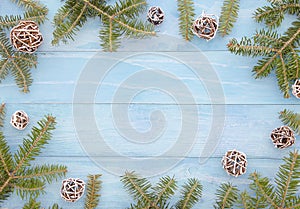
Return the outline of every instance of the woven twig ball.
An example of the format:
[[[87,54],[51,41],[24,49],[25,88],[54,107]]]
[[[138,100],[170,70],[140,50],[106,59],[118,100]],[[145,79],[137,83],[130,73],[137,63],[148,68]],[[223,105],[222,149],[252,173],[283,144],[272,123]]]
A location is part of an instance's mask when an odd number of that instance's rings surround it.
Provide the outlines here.
[[[300,79],[297,79],[293,85],[292,86],[292,93],[296,98],[300,99]]]
[[[152,6],[154,7],[150,7],[147,14],[147,20],[154,25],[160,25],[164,20],[164,13],[163,11],[160,7],[156,6]]]
[[[245,154],[242,152],[235,150],[231,150],[226,152],[222,159],[222,163],[223,167],[228,174],[236,177],[241,175],[245,173],[246,171],[247,163],[246,154]]]
[[[70,202],[74,202],[81,198],[84,193],[85,187],[85,182],[82,180],[78,178],[67,178],[69,179],[64,179],[62,182],[61,193],[61,197],[67,201]]]
[[[26,128],[29,123],[29,118],[27,114],[25,114],[27,113],[21,110],[19,110],[17,111],[13,114],[12,115],[11,120],[10,122],[13,127],[19,130],[22,130]]]
[[[295,142],[295,138],[293,130],[290,127],[286,126],[282,126],[275,129],[271,132],[271,136],[270,136],[272,141],[276,148],[283,149],[292,146]]]
[[[14,47],[19,51],[22,52],[31,53],[35,52],[42,43],[43,42],[43,38],[41,33],[40,33],[38,25],[35,22],[31,21],[20,21],[20,23],[11,30],[10,35],[11,42]]]
[[[192,26],[192,30],[194,34],[200,38],[203,38],[209,41],[210,40],[214,38],[217,32],[218,28],[218,17],[214,15],[210,15],[203,13],[202,14],[202,15],[197,18],[193,23]]]

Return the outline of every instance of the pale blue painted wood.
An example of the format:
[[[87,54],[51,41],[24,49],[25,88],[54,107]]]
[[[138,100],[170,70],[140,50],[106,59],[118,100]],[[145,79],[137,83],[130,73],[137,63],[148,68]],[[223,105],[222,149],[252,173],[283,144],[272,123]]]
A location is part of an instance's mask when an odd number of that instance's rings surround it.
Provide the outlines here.
[[[80,177],[85,180],[88,173],[102,173],[103,188],[101,202],[99,208],[108,208],[120,209],[129,206],[131,199],[122,187],[118,176],[109,172],[124,164],[130,169],[139,168],[146,175],[152,175],[151,171],[156,168],[140,163],[133,165],[119,154],[140,159],[157,156],[157,167],[178,160],[175,167],[162,171],[150,180],[155,183],[159,177],[165,175],[175,175],[181,184],[187,177],[197,177],[202,181],[204,188],[202,201],[194,208],[213,208],[214,194],[220,183],[230,181],[242,188],[248,183],[247,175],[236,178],[229,177],[222,169],[220,162],[222,155],[229,149],[235,148],[247,153],[249,162],[248,173],[258,170],[265,175],[273,177],[283,156],[295,148],[299,148],[298,141],[292,148],[285,150],[275,150],[269,138],[269,134],[272,129],[281,125],[277,114],[286,107],[299,112],[299,101],[294,98],[284,100],[278,89],[275,76],[256,81],[252,76],[251,69],[256,63],[255,59],[236,56],[226,51],[228,40],[233,37],[251,36],[257,28],[262,28],[263,24],[256,24],[251,17],[256,7],[267,4],[266,1],[241,1],[240,15],[231,35],[224,38],[218,36],[209,42],[194,38],[190,45],[182,41],[178,33],[176,1],[148,1],[149,5],[160,5],[166,13],[166,22],[158,28],[158,37],[144,40],[125,40],[117,54],[99,52],[98,56],[106,61],[95,70],[95,74],[106,70],[105,66],[113,59],[119,56],[130,56],[112,68],[100,85],[95,95],[94,111],[98,129],[104,137],[106,145],[112,147],[116,152],[115,156],[107,151],[94,153],[89,157],[80,144],[75,128],[72,103],[77,81],[89,61],[101,50],[98,39],[99,21],[90,19],[88,22],[69,45],[51,46],[52,30],[51,21],[56,11],[64,3],[59,0],[48,1],[42,0],[49,8],[49,20],[41,27],[45,40],[38,53],[39,57],[38,69],[31,71],[34,79],[30,94],[21,94],[15,84],[11,76],[0,84],[0,101],[7,102],[7,118],[4,131],[13,153],[30,129],[44,114],[51,113],[57,117],[58,124],[50,143],[35,163],[60,163],[68,166],[68,177]],[[134,98],[125,114],[128,114],[130,124],[120,119],[120,126],[126,129],[130,125],[138,132],[148,131],[151,127],[150,114],[158,109],[163,112],[167,121],[165,125],[157,116],[152,119],[159,126],[165,126],[165,131],[157,140],[147,144],[134,143],[124,139],[115,125],[111,107],[123,108],[130,102],[117,103],[112,99],[117,90],[128,91],[134,87],[139,90],[144,80],[136,80],[130,85],[123,87],[119,84],[136,73],[146,69],[164,71],[175,76],[174,80],[184,85],[190,90],[195,102],[177,102],[169,95],[156,90],[143,91]],[[193,56],[199,51],[203,51],[217,75],[224,90],[225,100],[221,105],[225,105],[225,121],[223,133],[218,145],[209,159],[201,164],[200,160],[205,160],[207,156],[200,157],[207,140],[207,134],[212,130],[212,103],[205,88],[205,82],[200,82],[190,68],[176,58],[181,58],[190,63],[203,64],[203,59],[195,60]],[[181,127],[181,107],[189,106],[186,117],[190,118],[199,117],[198,134],[192,146],[190,139],[179,143],[176,141]],[[83,208],[83,199],[73,204],[64,202],[59,196],[60,180],[46,188],[48,193],[40,198],[44,207],[56,202],[64,208]],[[24,132],[17,131],[9,125],[9,117],[16,109],[23,109],[30,115],[31,123]],[[219,14],[223,0],[195,1],[196,13],[200,15],[203,9],[210,13]],[[190,152],[184,155],[180,155],[159,157],[174,144],[178,147],[191,146]],[[20,14],[21,10],[7,0],[2,0],[0,4],[0,14]],[[88,125],[81,130],[86,132],[87,140],[100,149],[101,143],[97,140],[95,132]],[[21,208],[24,203],[14,195],[0,207],[7,208]],[[295,17],[288,17],[280,30],[284,31]],[[102,159],[103,165],[96,164],[93,160]],[[188,96],[182,95],[185,101],[190,101]],[[220,113],[214,117],[222,119],[222,113]],[[88,107],[92,104],[81,104]],[[155,52],[146,54],[141,52]]]

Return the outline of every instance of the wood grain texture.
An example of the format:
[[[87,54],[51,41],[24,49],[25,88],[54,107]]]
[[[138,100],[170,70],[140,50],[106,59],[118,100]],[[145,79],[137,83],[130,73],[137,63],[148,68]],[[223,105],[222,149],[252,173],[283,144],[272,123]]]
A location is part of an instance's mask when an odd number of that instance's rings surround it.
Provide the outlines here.
[[[277,86],[276,77],[272,75],[266,79],[256,80],[252,77],[251,69],[256,63],[256,59],[237,56],[230,54],[225,47],[229,39],[253,35],[256,29],[263,28],[263,24],[258,24],[251,18],[254,11],[258,6],[266,5],[267,1],[241,1],[239,17],[231,34],[223,39],[219,36],[209,42],[195,38],[189,43],[182,41],[178,31],[178,14],[175,0],[160,1],[148,0],[149,5],[160,5],[166,13],[166,20],[157,30],[157,37],[143,40],[124,40],[118,53],[101,53],[98,37],[99,21],[90,19],[69,45],[51,46],[53,26],[51,22],[56,11],[64,3],[59,0],[41,0],[49,9],[48,20],[41,28],[45,40],[38,52],[39,60],[38,69],[31,71],[34,81],[29,95],[20,93],[11,75],[0,84],[0,102],[7,102],[7,116],[4,129],[5,136],[14,153],[30,129],[44,114],[51,113],[57,118],[58,124],[52,139],[40,157],[36,160],[36,164],[59,162],[68,166],[68,177],[79,177],[87,181],[87,174],[102,173],[103,188],[99,208],[112,209],[126,208],[130,205],[131,199],[122,187],[119,176],[114,171],[123,172],[124,166],[129,170],[136,169],[151,177],[151,182],[156,182],[161,175],[175,175],[180,184],[189,177],[199,178],[204,185],[203,198],[195,208],[213,208],[214,194],[219,184],[228,180],[244,189],[248,182],[247,175],[236,178],[229,177],[223,170],[220,161],[226,150],[235,148],[246,153],[249,161],[247,174],[256,170],[273,178],[283,157],[291,150],[300,148],[298,141],[291,149],[279,150],[274,148],[269,137],[270,132],[281,124],[277,113],[285,108],[300,112],[299,100],[294,98],[284,99]],[[60,181],[48,186],[46,195],[40,198],[44,207],[56,202],[63,208],[83,208],[83,199],[75,203],[66,203],[59,197]],[[21,132],[12,128],[9,123],[9,116],[18,109],[23,109],[29,114],[31,121],[27,129]],[[91,61],[95,57],[101,62],[94,66],[94,77],[107,72],[100,82],[95,82],[90,78],[85,81],[89,91],[76,92],[80,81]],[[212,14],[220,14],[223,0],[213,1],[195,1],[196,13],[200,15],[203,10]],[[2,0],[0,4],[0,15],[9,14],[21,14],[22,10],[7,0]],[[208,134],[217,130],[223,130],[220,140],[214,139],[217,145],[208,156],[204,149],[208,143]],[[92,108],[96,127],[90,126],[91,122],[85,113],[75,119],[74,104],[83,110]],[[0,207],[7,208],[21,208],[24,203],[15,194]],[[178,139],[184,126],[187,133],[195,131],[194,124],[189,124],[196,118],[198,122],[196,126],[196,138]],[[144,70],[159,72],[153,77],[133,77]],[[85,142],[94,148],[91,153],[87,153],[78,132],[83,133]],[[295,18],[289,15],[280,30],[284,31]],[[144,89],[141,87],[153,79],[153,88]],[[192,66],[197,66],[202,73],[199,80]],[[223,93],[207,90],[221,85]],[[92,102],[86,102],[86,94],[94,96]],[[164,154],[173,147],[177,147],[178,152]],[[84,125],[80,127],[76,127],[76,120],[82,120]],[[214,112],[216,106],[223,107],[224,111]],[[145,164],[144,158],[155,159],[151,163]],[[155,88],[157,84],[162,84],[167,90]],[[146,138],[132,139],[138,133]],[[114,110],[125,110],[119,115],[114,114]],[[218,79],[211,82],[211,74],[216,75]],[[213,126],[213,120],[221,121],[218,126]],[[180,87],[188,88],[188,94],[184,93]],[[180,152],[181,148],[189,148],[187,152]],[[183,123],[183,112],[188,121]],[[79,93],[83,101],[76,100]],[[114,62],[112,69],[105,68]],[[120,91],[122,96],[116,98]],[[151,133],[152,127],[157,128]],[[102,141],[98,137],[100,132]]]

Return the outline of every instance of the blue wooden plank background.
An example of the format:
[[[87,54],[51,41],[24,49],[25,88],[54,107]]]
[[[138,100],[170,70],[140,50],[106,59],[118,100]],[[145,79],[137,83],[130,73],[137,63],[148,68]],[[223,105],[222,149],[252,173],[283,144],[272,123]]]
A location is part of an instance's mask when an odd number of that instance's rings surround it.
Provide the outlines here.
[[[124,40],[118,52],[114,53],[101,52],[98,37],[98,30],[101,25],[98,20],[91,19],[68,45],[51,46],[53,27],[51,21],[58,8],[64,4],[59,0],[41,0],[49,9],[48,21],[40,27],[45,40],[38,53],[39,59],[38,69],[31,71],[34,79],[30,94],[21,94],[10,76],[0,84],[0,100],[7,103],[7,120],[5,126],[5,135],[13,152],[22,143],[22,139],[44,114],[51,113],[56,116],[58,124],[50,143],[35,163],[60,163],[68,166],[67,177],[79,177],[85,180],[88,174],[102,173],[103,188],[99,208],[112,208],[117,209],[129,206],[131,199],[123,188],[119,176],[126,170],[136,170],[156,182],[159,177],[166,175],[175,176],[181,185],[189,176],[199,178],[204,186],[203,197],[195,208],[213,208],[215,190],[221,183],[229,181],[243,189],[248,182],[247,175],[236,178],[230,177],[223,171],[220,161],[226,150],[235,148],[247,154],[249,163],[247,173],[258,171],[265,175],[273,177],[283,156],[292,150],[300,147],[297,141],[293,148],[282,150],[276,150],[268,137],[271,130],[281,125],[277,113],[285,108],[300,111],[299,101],[293,97],[289,99],[284,99],[278,89],[275,75],[261,80],[255,80],[252,76],[251,69],[256,63],[255,59],[233,55],[226,50],[226,45],[231,37],[239,38],[253,35],[256,29],[263,28],[264,24],[257,24],[251,17],[256,8],[267,4],[266,0],[252,1],[241,1],[239,17],[231,34],[223,38],[219,36],[209,42],[195,38],[189,43],[183,41],[178,33],[178,14],[175,0],[162,1],[148,0],[149,5],[160,5],[166,13],[166,20],[157,30],[157,37],[140,40]],[[75,203],[67,203],[59,197],[60,180],[46,188],[47,193],[40,198],[44,207],[56,202],[63,208],[83,208],[84,198]],[[17,131],[10,126],[8,118],[16,109],[23,109],[30,115],[31,123],[25,131]],[[203,9],[210,14],[220,14],[222,0],[195,1],[196,13],[200,15]],[[21,10],[7,0],[0,0],[0,15],[11,14],[21,14]],[[101,82],[93,83],[93,77],[87,78],[82,77],[93,59],[100,60],[100,64],[94,66],[93,76],[97,77],[106,72]],[[1,207],[6,208],[21,208],[24,203],[16,195],[12,195]],[[96,92],[77,91],[80,84],[85,82]],[[284,31],[296,17],[288,16],[279,31]],[[95,127],[91,125],[89,115],[75,110],[92,110]],[[209,134],[220,130],[221,140],[209,139]],[[152,77],[147,74],[137,74],[146,70],[159,73]],[[179,139],[184,129],[183,137],[195,132],[195,138]],[[194,71],[197,65],[202,72],[200,80]],[[211,151],[204,150],[210,143],[216,144]],[[153,81],[151,88],[143,89],[145,83]],[[189,94],[185,94],[181,87],[187,87]],[[92,103],[87,98],[91,92],[93,97]],[[85,146],[93,147],[88,153]],[[104,140],[99,140],[99,132]],[[132,136],[142,136],[139,140]],[[175,152],[167,151],[175,147]],[[212,75],[216,76],[214,80],[210,80]],[[115,64],[107,69],[110,63]],[[191,123],[196,119],[197,123]]]

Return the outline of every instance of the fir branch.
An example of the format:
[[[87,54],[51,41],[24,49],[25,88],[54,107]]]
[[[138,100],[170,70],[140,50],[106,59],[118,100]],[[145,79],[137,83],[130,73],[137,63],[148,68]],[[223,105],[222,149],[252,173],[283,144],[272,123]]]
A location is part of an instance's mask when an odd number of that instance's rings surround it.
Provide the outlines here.
[[[96,174],[98,175],[89,175],[88,178],[89,179],[87,185],[87,196],[85,201],[85,205],[84,208],[87,209],[92,209],[96,208],[99,203],[99,200],[100,196],[99,192],[101,188],[101,183],[102,183],[99,179],[101,176],[101,174]]]
[[[289,157],[286,157],[283,159],[285,163],[279,167],[279,171],[275,179],[275,183],[277,184],[276,193],[280,200],[279,203],[279,208],[284,208],[286,204],[286,202],[294,198],[298,190],[298,187],[300,183],[300,157],[298,153],[299,152],[291,152]]]
[[[13,183],[9,183],[9,187],[10,185],[15,190],[17,195],[20,196],[21,199],[32,198],[37,198],[40,194],[44,194],[45,183],[40,180],[35,178],[30,178],[32,179],[27,179]]]
[[[220,24],[219,31],[222,36],[228,35],[231,31],[233,27],[233,26],[237,19],[239,10],[239,6],[240,0],[224,0],[224,2],[222,8],[220,19]]]
[[[216,196],[216,202],[214,206],[214,208],[219,209],[230,209],[237,200],[238,196],[238,189],[234,186],[229,183],[223,183],[217,191]]]
[[[134,198],[136,200],[141,200],[146,204],[151,204],[151,198],[149,190],[151,186],[150,182],[145,178],[142,178],[138,176],[135,172],[125,172],[124,176],[121,177],[121,181],[122,181],[125,188]]]
[[[41,205],[41,203],[40,202],[36,202],[36,200],[31,198],[30,198],[29,202],[24,205],[23,208],[24,209],[40,209]]]
[[[273,1],[270,6],[265,6],[256,10],[254,16],[257,22],[265,22],[266,25],[271,28],[278,27],[282,22],[284,18],[284,14],[288,14],[300,16],[300,5],[299,0],[284,0],[282,1]]]
[[[41,150],[48,142],[51,136],[51,132],[55,127],[55,118],[49,115],[44,117],[45,118],[38,122],[39,127],[33,127],[30,135],[28,135],[28,139],[24,139],[23,146],[20,146],[18,151],[15,154],[13,159],[4,137],[0,134],[0,176],[1,174],[0,183],[0,202],[6,199],[14,189],[21,198],[35,197],[44,192],[45,183],[50,183],[60,177],[64,176],[67,170],[65,166],[55,165],[45,165],[30,167],[30,163],[35,157],[39,155]]]
[[[155,188],[154,187],[154,192],[158,194],[156,195],[154,195],[156,200],[153,202],[155,202],[154,204],[156,205],[161,202],[166,202],[173,194],[174,196],[175,191],[177,188],[176,184],[176,180],[173,178],[175,177],[171,178],[168,176],[164,177],[161,177],[159,182],[157,184]]]
[[[29,87],[32,83],[33,79],[32,81],[30,70],[31,68],[36,67],[37,63],[37,56],[32,54],[24,54],[19,52],[15,52],[12,48],[13,47],[9,44],[9,40],[6,38],[6,34],[4,32],[0,32],[0,56],[1,54],[0,63],[0,81],[5,78],[9,71],[11,71],[19,88],[21,88],[23,93],[28,93],[29,91]]]
[[[293,22],[291,27],[285,32],[285,34],[279,37],[276,32],[262,30],[257,32],[257,34],[251,39],[245,37],[239,42],[235,39],[231,40],[228,45],[229,50],[233,53],[245,56],[263,56],[263,58],[258,61],[258,65],[254,66],[253,71],[255,75],[255,78],[260,78],[268,76],[272,70],[275,70],[277,78],[279,88],[283,93],[285,98],[288,98],[290,96],[289,91],[291,84],[294,80],[299,74],[299,64],[300,60],[297,48],[300,43],[300,20],[298,17],[297,21]]]
[[[184,185],[182,190],[181,193],[181,200],[177,202],[176,207],[176,209],[189,209],[191,208],[198,202],[202,195],[202,186],[200,182],[196,179],[188,179],[188,182]]]
[[[300,207],[300,198],[298,195],[300,184],[300,157],[297,151],[293,151],[295,152],[290,152],[289,156],[283,158],[284,163],[280,166],[275,179],[275,185],[273,185],[269,179],[260,175],[256,172],[250,174],[250,179],[252,182],[249,186],[252,191],[250,196],[247,190],[241,193],[237,193],[237,189],[234,196],[232,195],[227,195],[231,198],[223,199],[229,189],[225,187],[223,183],[217,193],[220,194],[220,198],[217,194],[218,199],[224,200],[224,205],[229,205],[225,207],[222,207],[222,204],[218,204],[215,208],[232,208],[255,209],[265,208],[280,209],[294,209]],[[239,204],[234,204],[235,201]]]
[[[44,145],[47,144],[51,137],[51,133],[55,128],[55,123],[56,125],[55,119],[53,116],[49,115],[44,117],[45,118],[38,122],[38,124],[39,128],[35,127],[33,127],[30,135],[28,135],[29,138],[23,140],[23,145],[18,147],[20,148],[19,149],[14,156],[15,161],[17,165],[12,174],[15,175],[22,167],[26,166],[30,166],[30,161],[34,160],[36,156],[40,154],[42,148],[44,148]]]
[[[124,176],[122,176],[121,180],[123,184],[126,189],[135,199],[136,203],[131,205],[129,209],[147,209],[151,208],[156,209],[169,209],[173,208],[180,209],[191,209],[199,200],[201,196],[202,192],[202,186],[200,182],[196,179],[188,179],[187,183],[182,186],[181,193],[181,197],[173,207],[170,202],[171,197],[175,192],[177,188],[175,179],[168,176],[160,178],[159,182],[155,186],[151,186],[150,182],[145,178],[140,177],[133,172],[126,172]],[[150,188],[153,191],[149,192]]]
[[[61,165],[50,165],[46,164],[44,165],[31,167],[29,168],[24,168],[19,170],[13,177],[13,179],[22,179],[35,178],[39,178],[45,182],[50,183],[54,180],[56,180],[59,178],[63,177],[64,175],[67,171],[66,167]]]
[[[23,208],[24,209],[44,209],[42,208],[41,207],[41,203],[36,201],[36,199],[30,198],[29,202],[24,205]],[[54,204],[50,207],[47,208],[49,209],[63,209],[59,207],[58,204],[54,203],[56,204]]]
[[[3,127],[4,123],[5,111],[5,104],[3,103],[1,104],[0,105],[0,127]]]
[[[81,0],[77,1],[71,0],[67,0],[65,4],[58,12],[55,16],[54,21],[56,27],[53,34],[55,38],[51,41],[53,45],[57,45],[61,41],[66,43],[68,39],[74,40],[74,36],[87,20],[87,17],[100,17],[103,25],[99,36],[101,41],[101,45],[104,51],[114,51],[119,47],[122,36],[132,38],[142,38],[151,35],[156,35],[153,31],[153,26],[148,23],[144,23],[137,20],[139,14],[145,10],[146,6],[146,0],[126,0],[115,3],[115,5],[106,5],[106,1],[86,0]]]
[[[267,178],[261,178],[261,177],[258,173],[254,172],[255,173],[250,174],[250,179],[253,181],[250,187],[253,190],[258,194],[261,199],[261,201],[268,203],[269,205],[275,207],[276,209],[276,199],[277,197],[275,196],[274,187],[270,182],[271,181]]]
[[[290,127],[299,135],[300,135],[300,114],[298,113],[294,113],[294,112],[290,110],[284,109],[284,110],[280,112],[279,119],[286,125]]]
[[[177,0],[177,9],[179,13],[179,29],[180,33],[185,40],[190,41],[193,37],[193,33],[191,29],[191,26],[195,18],[195,13],[194,2],[191,0]]]

